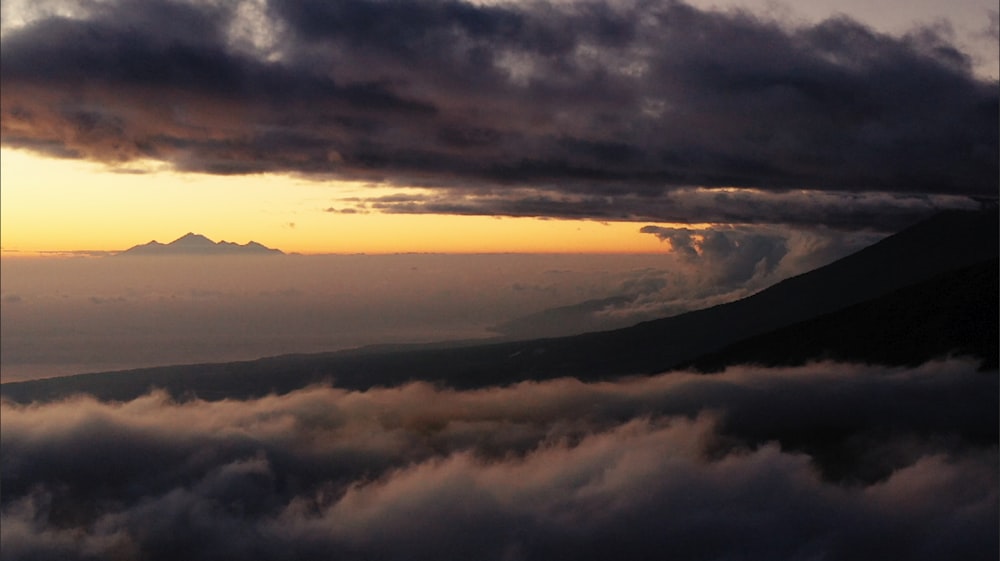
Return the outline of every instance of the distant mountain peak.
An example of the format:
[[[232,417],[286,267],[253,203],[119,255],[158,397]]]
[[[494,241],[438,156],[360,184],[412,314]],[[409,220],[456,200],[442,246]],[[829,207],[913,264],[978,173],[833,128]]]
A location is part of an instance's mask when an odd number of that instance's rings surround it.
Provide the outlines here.
[[[203,235],[190,232],[168,244],[169,245],[216,245],[216,243]],[[224,241],[219,243],[225,243]]]
[[[136,245],[121,253],[121,255],[144,255],[148,256],[171,255],[271,255],[284,254],[280,250],[267,247],[257,242],[251,241],[246,244],[240,244],[225,241],[215,242],[204,235],[189,232],[166,245],[155,240],[145,244]]]

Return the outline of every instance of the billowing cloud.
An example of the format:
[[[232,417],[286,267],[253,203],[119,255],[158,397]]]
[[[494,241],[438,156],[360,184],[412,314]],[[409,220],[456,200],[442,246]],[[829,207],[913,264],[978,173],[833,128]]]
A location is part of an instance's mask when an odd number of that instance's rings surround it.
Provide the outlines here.
[[[557,306],[500,323],[492,328],[499,333],[518,338],[555,336],[629,326],[639,322],[678,314],[729,302],[748,296],[782,280],[825,265],[881,239],[881,234],[869,231],[851,231],[823,228],[793,228],[759,225],[718,225],[695,228],[647,225],[640,228],[640,232],[659,237],[669,249],[659,266],[635,270],[607,289],[610,294],[569,305]]]
[[[479,559],[650,558],[669,550],[674,558],[936,559],[946,554],[988,560],[997,554],[997,373],[979,373],[973,364],[949,360],[907,370],[828,364],[781,370],[743,368],[710,377],[683,373],[588,384],[568,379],[459,392],[422,383],[356,392],[321,386],[250,401],[174,402],[157,392],[126,403],[103,403],[84,397],[43,405],[2,405],[2,558],[284,559],[320,557],[406,559],[475,558]]]
[[[970,60],[940,28],[923,28],[901,36],[888,36],[844,17],[798,26],[755,16],[750,11],[705,11],[677,1],[474,3],[455,1],[388,2],[365,0],[332,3],[312,0],[230,3],[116,0],[91,4],[16,6],[6,9],[2,51],[3,145],[112,163],[149,159],[168,162],[178,169],[227,174],[277,171],[432,188],[433,195],[409,201],[371,201],[373,207],[395,212],[440,212],[654,220],[717,221],[729,212],[748,220],[739,203],[705,207],[694,188],[724,200],[729,186],[765,191],[759,202],[770,210],[755,220],[777,222],[815,216],[822,223],[880,223],[874,216],[849,217],[816,193],[874,198],[894,216],[914,211],[911,195],[933,207],[962,205],[966,195],[996,197],[998,85],[974,76]]]
[[[651,226],[641,228],[642,233],[652,234],[671,245],[673,251],[678,252],[686,259],[698,259],[703,258],[715,261],[719,271],[719,281],[728,285],[736,283],[742,284],[758,275],[765,275],[772,272],[788,251],[784,238],[736,230],[726,231],[718,229],[695,231],[685,228],[668,228]]]

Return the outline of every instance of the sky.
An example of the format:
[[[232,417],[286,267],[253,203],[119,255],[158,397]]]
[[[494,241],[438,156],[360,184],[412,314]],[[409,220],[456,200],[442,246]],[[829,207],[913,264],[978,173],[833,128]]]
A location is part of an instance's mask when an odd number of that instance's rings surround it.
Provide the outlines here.
[[[997,197],[997,8],[989,0],[828,2],[476,2],[88,1],[4,2],[0,75],[2,82],[0,231],[4,256],[71,251],[115,251],[154,239],[165,242],[192,231],[242,244],[250,240],[300,253],[487,252],[669,252],[661,229],[736,224],[890,232],[939,208],[975,206],[968,197]]]
[[[469,0],[3,0],[0,27],[0,382],[148,366],[231,361],[379,344],[538,338],[621,327],[736,300],[857,251],[942,209],[971,209],[998,198],[1000,20],[995,0]],[[1000,493],[997,444],[998,377],[954,356],[910,367],[815,362],[792,368],[737,366],[712,375],[683,371],[589,382],[570,377],[460,390],[425,381],[353,391],[328,383],[253,399],[172,398],[157,389],[130,401],[103,402],[86,395],[26,404],[0,398],[0,559],[653,559],[997,559]],[[284,256],[136,256],[115,253],[152,240],[169,242],[190,232],[241,244],[252,240],[284,251]]]

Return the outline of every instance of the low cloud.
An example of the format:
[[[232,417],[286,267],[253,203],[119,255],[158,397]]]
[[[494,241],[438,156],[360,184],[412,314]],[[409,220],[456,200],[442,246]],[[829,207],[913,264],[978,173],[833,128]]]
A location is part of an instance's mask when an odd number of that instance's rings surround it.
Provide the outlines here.
[[[510,337],[541,337],[625,327],[639,322],[678,314],[729,302],[745,297],[785,279],[820,267],[876,242],[884,236],[880,232],[866,230],[854,231],[824,228],[788,228],[762,225],[717,225],[700,228],[648,225],[640,228],[640,232],[656,236],[664,243],[665,253],[659,267],[638,269],[623,275],[606,289],[606,294],[570,305],[554,307],[496,325],[493,330]]]
[[[673,251],[679,253],[683,259],[696,261],[701,259],[711,261],[716,270],[717,282],[724,285],[743,284],[758,276],[764,276],[772,273],[788,251],[784,237],[736,230],[723,230],[716,228],[699,231],[695,231],[685,228],[668,228],[652,226],[644,226],[640,232],[654,235],[663,241],[669,242]]]
[[[326,557],[532,559],[647,558],[668,551],[677,559],[725,558],[934,559],[956,554],[971,560],[997,556],[997,373],[978,373],[972,363],[948,360],[909,370],[820,363],[793,369],[732,369],[714,377],[683,373],[587,384],[570,378],[461,392],[420,383],[354,392],[323,386],[250,401],[173,402],[159,392],[125,403],[100,403],[84,396],[46,405],[2,405],[3,557],[253,559]]]

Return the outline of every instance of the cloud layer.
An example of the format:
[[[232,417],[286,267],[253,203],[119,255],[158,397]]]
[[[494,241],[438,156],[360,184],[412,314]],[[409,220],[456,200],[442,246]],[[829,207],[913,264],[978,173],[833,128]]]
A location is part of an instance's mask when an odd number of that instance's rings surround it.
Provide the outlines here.
[[[373,198],[369,207],[391,210],[629,219],[717,220],[720,214],[701,207],[695,187],[753,187],[743,197],[776,212],[775,217],[728,205],[729,220],[777,221],[798,215],[772,199],[791,190],[830,191],[834,200],[852,202],[851,193],[864,193],[899,213],[912,208],[913,195],[996,196],[998,87],[972,75],[970,60],[939,29],[919,29],[900,37],[881,34],[845,17],[799,27],[736,11],[706,11],[678,2],[577,2],[469,3],[454,1],[383,2],[374,0],[201,3],[121,0],[89,4],[47,5],[4,17],[27,22],[3,34],[3,145],[113,163],[148,158],[170,162],[178,169],[226,174],[279,171],[435,188],[434,195],[406,201]],[[828,204],[797,195],[781,200],[808,209],[833,223],[849,220]],[[935,205],[962,204],[946,198],[933,200]]]
[[[681,374],[590,384],[570,379],[457,392],[420,383],[355,393],[323,386],[251,401],[173,403],[157,392],[127,403],[100,403],[84,397],[47,405],[2,406],[3,558],[234,559],[348,558],[415,559],[642,559],[670,554],[672,558],[884,559],[995,558],[997,551],[996,373],[975,373],[973,364],[951,361],[903,371],[827,363],[786,370],[734,369],[716,376]]]

